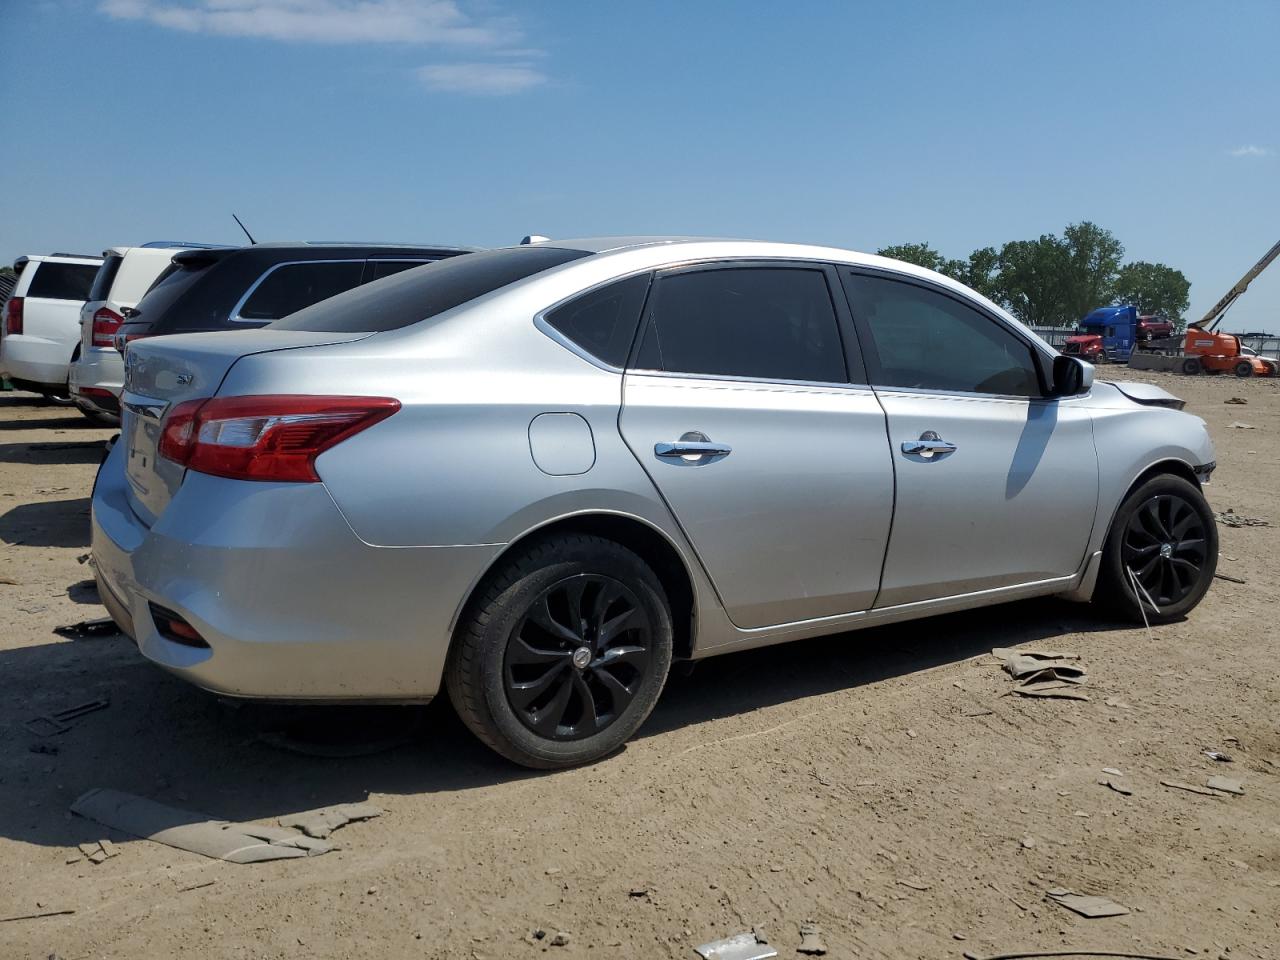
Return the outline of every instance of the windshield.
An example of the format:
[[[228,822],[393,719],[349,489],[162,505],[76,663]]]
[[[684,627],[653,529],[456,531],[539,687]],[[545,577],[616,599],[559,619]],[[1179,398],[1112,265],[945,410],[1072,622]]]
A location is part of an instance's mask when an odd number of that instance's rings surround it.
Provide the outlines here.
[[[270,325],[272,329],[285,329],[324,332],[380,332],[404,327],[429,318],[540,272],[589,255],[584,251],[532,245],[467,254],[411,269],[343,293],[292,314]]]

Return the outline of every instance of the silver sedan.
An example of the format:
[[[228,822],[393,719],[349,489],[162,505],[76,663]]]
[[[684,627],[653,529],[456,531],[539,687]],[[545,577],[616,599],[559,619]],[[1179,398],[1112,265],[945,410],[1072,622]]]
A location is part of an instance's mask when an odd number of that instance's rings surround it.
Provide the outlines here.
[[[548,768],[588,762],[619,748],[650,714],[673,662],[1040,595],[1094,602],[1112,615],[1161,622],[1186,615],[1204,596],[1216,569],[1217,529],[1201,490],[1215,463],[1205,424],[1159,387],[1095,382],[1088,364],[1060,355],[991,302],[947,278],[900,262],[829,248],[761,242],[628,238],[534,243],[429,264],[327,300],[261,330],[158,338],[128,347],[122,435],[100,472],[93,499],[93,551],[102,597],[147,658],[195,684],[227,696],[318,701],[425,702],[446,688],[458,713],[482,741],[519,764]]]

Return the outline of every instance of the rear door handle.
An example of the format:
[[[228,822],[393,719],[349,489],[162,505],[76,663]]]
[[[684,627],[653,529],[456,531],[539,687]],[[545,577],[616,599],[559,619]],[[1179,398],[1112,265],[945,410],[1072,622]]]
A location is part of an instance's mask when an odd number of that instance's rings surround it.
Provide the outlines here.
[[[901,443],[902,453],[918,455],[927,458],[940,454],[953,453],[957,448],[956,444],[948,442],[940,438],[935,431],[925,431],[918,440],[906,441]]]
[[[656,456],[663,459],[693,463],[708,462],[713,459],[728,456],[732,451],[732,447],[726,444],[711,442],[706,435],[696,431],[690,431],[681,436],[678,441],[654,443],[654,452]]]

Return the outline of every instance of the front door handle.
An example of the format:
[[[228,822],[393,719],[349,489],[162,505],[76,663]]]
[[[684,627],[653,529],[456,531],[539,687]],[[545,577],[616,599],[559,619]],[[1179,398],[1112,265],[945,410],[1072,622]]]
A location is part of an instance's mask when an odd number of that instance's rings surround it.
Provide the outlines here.
[[[711,442],[707,436],[696,430],[684,433],[679,440],[670,442],[659,442],[654,444],[654,453],[659,458],[687,463],[702,463],[725,457],[732,452],[732,447],[726,444]]]
[[[927,458],[942,454],[954,452],[957,448],[955,444],[942,440],[935,431],[925,431],[918,440],[906,441],[902,442],[901,449],[903,453],[917,455]]]

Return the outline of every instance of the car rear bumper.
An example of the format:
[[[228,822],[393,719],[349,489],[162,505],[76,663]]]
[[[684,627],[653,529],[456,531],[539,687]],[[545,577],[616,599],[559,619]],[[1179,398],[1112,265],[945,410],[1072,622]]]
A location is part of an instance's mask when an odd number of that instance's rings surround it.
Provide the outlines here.
[[[438,693],[454,615],[461,600],[499,548],[493,545],[422,548],[376,548],[356,539],[322,484],[253,483],[190,473],[159,520],[148,529],[130,509],[123,465],[126,444],[118,442],[104,464],[94,491],[92,513],[93,556],[103,599],[116,622],[133,637],[143,655],[165,669],[201,687],[223,695],[280,700],[423,702]],[[153,605],[174,612],[196,629],[208,647],[191,646],[162,636],[153,616]]]
[[[60,389],[67,384],[69,361],[75,346],[58,341],[22,334],[9,334],[0,338],[0,372],[15,381],[21,380],[29,384]]]
[[[119,415],[119,398],[123,388],[123,356],[112,348],[90,347],[83,348],[80,355],[69,367],[68,382],[72,398],[80,408],[93,412]]]

